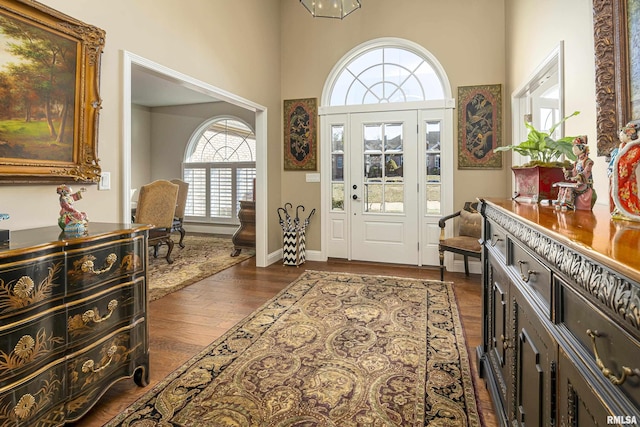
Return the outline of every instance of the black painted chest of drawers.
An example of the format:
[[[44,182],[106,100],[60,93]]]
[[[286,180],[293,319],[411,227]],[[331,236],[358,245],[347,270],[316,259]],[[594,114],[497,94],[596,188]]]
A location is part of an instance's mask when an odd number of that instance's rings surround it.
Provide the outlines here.
[[[113,383],[124,378],[133,378],[138,385],[147,385],[148,378],[147,275],[147,227],[120,224],[90,223],[88,231],[82,235],[74,236],[61,233],[56,226],[12,232],[10,244],[0,247],[0,426],[54,426],[77,420],[87,412]]]

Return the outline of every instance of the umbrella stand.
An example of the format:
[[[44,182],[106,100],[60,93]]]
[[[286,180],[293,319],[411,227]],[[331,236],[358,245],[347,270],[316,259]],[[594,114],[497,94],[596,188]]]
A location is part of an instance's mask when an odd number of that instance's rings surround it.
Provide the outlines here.
[[[314,208],[310,215],[305,219],[302,222],[299,215],[299,208],[304,213],[305,207],[301,205],[297,205],[295,218],[292,220],[290,212],[287,208],[292,209],[293,205],[290,203],[286,203],[283,208],[278,208],[279,221],[283,231],[283,265],[292,265],[297,267],[306,261],[306,240],[305,231],[315,210]]]
[[[298,266],[302,264],[306,261],[305,244],[306,242],[305,231],[288,231],[283,233],[283,265]]]

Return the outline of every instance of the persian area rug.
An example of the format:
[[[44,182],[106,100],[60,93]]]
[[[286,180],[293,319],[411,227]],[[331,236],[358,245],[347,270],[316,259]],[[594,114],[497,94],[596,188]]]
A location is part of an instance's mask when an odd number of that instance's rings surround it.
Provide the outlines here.
[[[149,300],[153,301],[221,271],[255,255],[255,250],[243,249],[238,257],[231,257],[234,247],[230,237],[226,238],[202,234],[187,234],[184,240],[185,248],[180,248],[176,242],[172,253],[173,263],[169,264],[163,256],[166,247],[159,248],[158,258],[154,258],[150,249],[148,272],[149,292]]]
[[[107,426],[329,426],[481,426],[477,405],[470,364],[451,283],[390,277],[307,271],[279,294],[165,379],[144,396],[107,424]]]

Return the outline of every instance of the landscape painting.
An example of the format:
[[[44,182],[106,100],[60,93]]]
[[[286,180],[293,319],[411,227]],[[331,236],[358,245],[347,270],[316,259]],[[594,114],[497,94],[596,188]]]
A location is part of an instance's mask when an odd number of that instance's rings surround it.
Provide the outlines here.
[[[23,21],[0,15],[0,157],[15,159],[46,160],[68,162],[73,161],[74,132],[75,79],[77,58],[77,46],[76,42],[52,33]]]
[[[99,112],[102,107],[99,92],[100,61],[105,42],[105,32],[97,27],[84,23],[34,0],[0,0],[0,184],[61,183],[72,181],[94,183],[99,180],[101,172],[97,156],[97,136]]]

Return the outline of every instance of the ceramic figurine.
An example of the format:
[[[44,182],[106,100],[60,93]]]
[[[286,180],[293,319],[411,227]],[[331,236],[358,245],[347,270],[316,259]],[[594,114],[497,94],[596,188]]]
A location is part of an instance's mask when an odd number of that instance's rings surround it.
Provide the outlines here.
[[[57,194],[59,194],[60,208],[61,206],[60,215],[58,220],[58,224],[62,230],[66,232],[79,233],[83,232],[86,228],[88,221],[86,213],[79,211],[73,207],[73,202],[82,199],[82,192],[86,191],[84,188],[74,193],[70,187],[66,185],[60,185],[57,189]]]
[[[612,213],[613,219],[622,219],[627,220],[640,221],[640,195],[638,185],[640,178],[637,173],[640,169],[640,138],[638,134],[640,130],[638,121],[629,123],[620,131],[619,138],[621,142],[619,149],[612,152],[611,182],[611,196],[614,206]]]
[[[558,198],[554,203],[557,209],[564,209],[591,210],[596,200],[597,196],[593,187],[592,169],[594,162],[589,156],[589,148],[587,144],[587,135],[574,138],[572,150],[577,158],[572,169],[565,169],[564,174],[566,182],[556,183],[554,186],[560,187]]]
[[[638,141],[640,137],[638,133],[640,126],[638,123],[630,122],[620,129],[618,136],[620,142],[619,146],[613,149],[610,155],[611,157],[608,167],[607,172],[610,187],[609,200],[610,212],[614,217],[620,214],[619,210],[616,207],[614,200],[614,192],[613,178],[614,164],[620,153],[628,143]]]

